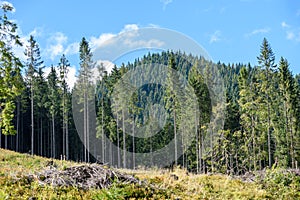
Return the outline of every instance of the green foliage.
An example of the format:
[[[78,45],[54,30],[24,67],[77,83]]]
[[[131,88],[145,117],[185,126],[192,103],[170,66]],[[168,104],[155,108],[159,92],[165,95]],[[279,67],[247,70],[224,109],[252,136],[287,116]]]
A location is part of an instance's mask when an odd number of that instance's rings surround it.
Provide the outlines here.
[[[264,179],[259,181],[260,186],[267,191],[269,197],[273,199],[299,199],[300,197],[300,179],[299,175],[297,175],[288,170],[277,168],[278,169],[267,170]]]
[[[21,70],[23,66],[19,59],[13,54],[12,49],[12,45],[20,46],[22,45],[19,39],[17,32],[17,25],[13,21],[9,20],[6,14],[14,9],[8,4],[3,2],[1,6],[2,12],[3,14],[0,18],[0,130],[1,128],[0,135],[1,137],[1,132],[6,135],[12,135],[16,134],[15,128],[13,123],[15,106],[15,101],[18,96],[21,95],[23,88],[21,81]]]

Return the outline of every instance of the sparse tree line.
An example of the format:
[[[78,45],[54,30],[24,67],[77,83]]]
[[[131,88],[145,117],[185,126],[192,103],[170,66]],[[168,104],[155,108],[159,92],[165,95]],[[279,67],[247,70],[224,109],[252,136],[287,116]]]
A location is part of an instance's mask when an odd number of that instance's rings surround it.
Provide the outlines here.
[[[89,45],[84,37],[80,43],[79,54],[80,58],[78,80],[73,89],[69,88],[66,78],[70,64],[64,54],[57,64],[52,66],[47,78],[44,74],[44,66],[38,44],[31,35],[24,53],[27,59],[24,63],[13,54],[12,45],[22,45],[16,31],[18,26],[6,16],[12,8],[8,5],[2,4],[3,14],[0,21],[0,115],[0,147],[47,157],[58,158],[62,157],[78,161],[109,163],[115,167],[137,168],[139,161],[135,154],[126,154],[126,152],[151,153],[151,159],[143,166],[150,167],[158,160],[163,158],[157,157],[154,152],[163,147],[175,138],[174,151],[169,156],[174,156],[175,164],[198,173],[212,172],[233,173],[242,173],[267,167],[278,166],[286,168],[299,168],[300,151],[300,76],[292,74],[287,60],[282,57],[277,65],[275,61],[275,56],[268,41],[264,38],[257,59],[258,65],[231,64],[213,63],[202,58],[179,52],[166,52],[149,54],[137,59],[133,63],[123,64],[119,67],[115,66],[109,75],[103,66],[96,65]],[[157,84],[148,84],[138,88],[128,100],[111,101],[113,93],[124,96],[127,90],[119,90],[115,86],[128,71],[142,65],[150,66],[142,73],[146,76],[156,73],[151,65],[159,63],[181,74],[188,82],[197,98],[198,114],[193,106],[181,112],[182,106],[194,104],[187,99],[184,105],[178,99],[173,87],[180,88],[179,81],[173,80],[168,74],[165,86]],[[213,78],[212,66],[217,68],[223,79],[226,92],[226,107],[224,128],[213,135],[216,142],[206,147],[203,140],[209,133],[209,125],[212,113],[216,110],[221,109],[220,105],[212,103],[208,86],[205,81],[208,76]],[[142,127],[154,118],[165,123],[157,135],[152,134],[153,129],[149,126],[144,132],[145,138],[134,137],[137,133],[136,127]],[[98,70],[97,82],[92,82],[93,67]],[[72,111],[77,108],[81,118],[75,120]],[[186,138],[192,134],[195,139],[187,146]],[[91,122],[93,109],[96,114],[95,128]],[[162,105],[168,114],[164,114],[154,104]],[[76,120],[83,122],[79,131],[75,124]],[[97,140],[99,145],[95,145],[93,140]],[[77,102],[72,102],[72,96]],[[102,138],[108,138],[109,143]],[[199,67],[204,71],[198,72]],[[128,111],[130,118],[125,115]],[[187,118],[196,115],[193,119]]]

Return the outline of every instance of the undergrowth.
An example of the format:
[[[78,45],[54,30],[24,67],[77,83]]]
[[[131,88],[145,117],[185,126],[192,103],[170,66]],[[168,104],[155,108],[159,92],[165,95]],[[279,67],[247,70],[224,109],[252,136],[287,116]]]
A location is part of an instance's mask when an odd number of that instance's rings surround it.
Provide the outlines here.
[[[294,174],[281,169],[266,170],[266,173],[263,179],[259,179],[253,183],[245,182],[235,178],[225,175],[197,175],[189,173],[182,169],[176,168],[174,172],[170,172],[157,169],[149,170],[132,170],[118,169],[122,173],[132,174],[143,181],[144,185],[114,183],[110,188],[101,190],[97,189],[84,190],[73,187],[53,187],[50,185],[41,185],[35,177],[34,174],[44,168],[50,162],[54,163],[57,168],[62,170],[69,166],[80,165],[80,163],[71,162],[67,161],[53,160],[37,156],[31,156],[27,154],[22,154],[6,150],[0,149],[0,199],[98,199],[223,199],[300,199],[300,178]]]

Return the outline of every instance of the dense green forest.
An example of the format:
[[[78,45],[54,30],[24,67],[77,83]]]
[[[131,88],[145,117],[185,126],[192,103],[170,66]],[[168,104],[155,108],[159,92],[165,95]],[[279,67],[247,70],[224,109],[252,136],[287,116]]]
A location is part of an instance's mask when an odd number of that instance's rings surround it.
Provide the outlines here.
[[[165,153],[173,158],[176,164],[198,173],[216,172],[242,174],[248,171],[259,170],[267,167],[278,166],[286,168],[298,168],[300,159],[300,75],[295,75],[290,71],[288,61],[282,57],[275,64],[275,55],[268,40],[264,38],[257,52],[257,65],[214,63],[203,58],[181,52],[166,51],[159,53],[150,53],[139,58],[133,62],[114,67],[111,73],[107,73],[105,68],[96,64],[87,40],[83,37],[79,50],[80,63],[78,73],[78,80],[73,88],[69,88],[66,78],[70,64],[66,56],[62,55],[58,63],[51,66],[51,71],[47,77],[44,74],[44,66],[38,43],[32,35],[29,40],[24,53],[27,59],[24,63],[13,52],[13,45],[22,45],[17,32],[17,26],[13,20],[8,19],[7,14],[12,8],[4,4],[0,24],[0,124],[1,128],[0,147],[17,151],[54,158],[63,158],[78,161],[107,163],[117,167],[136,168],[141,165],[135,153],[150,153],[149,162],[141,163],[147,167],[153,167],[157,160],[166,158],[156,157],[155,151],[162,148],[175,137],[174,151]],[[143,75],[150,77],[159,72],[155,64],[159,64],[183,76],[192,89],[197,101],[181,103],[178,99],[174,87],[180,88],[178,80],[172,80],[170,75],[166,74],[166,85],[148,83],[137,89],[129,98],[129,102],[112,101],[114,95],[126,96],[127,90],[116,90],[116,86],[129,71],[145,65]],[[224,79],[225,95],[225,108],[213,102],[210,88],[207,79],[213,80],[217,73]],[[154,128],[143,129],[143,134],[149,137],[135,137],[136,131],[133,127],[146,125],[152,116],[164,125],[158,134],[153,135]],[[225,109],[224,118],[224,125],[221,130],[211,133],[210,125],[215,111]],[[214,137],[210,145],[205,145],[204,139],[210,134]],[[99,73],[96,83],[91,80],[95,68]],[[163,105],[167,115],[162,114],[160,108],[153,105]],[[91,123],[93,110],[95,110],[95,127]],[[185,140],[192,135],[194,139],[187,146]],[[82,127],[76,127],[76,121],[81,121]],[[195,112],[194,103],[201,112]],[[75,111],[81,117],[74,119]],[[187,108],[183,113],[182,107]],[[189,118],[195,114],[196,118]],[[126,112],[130,117],[126,117]]]

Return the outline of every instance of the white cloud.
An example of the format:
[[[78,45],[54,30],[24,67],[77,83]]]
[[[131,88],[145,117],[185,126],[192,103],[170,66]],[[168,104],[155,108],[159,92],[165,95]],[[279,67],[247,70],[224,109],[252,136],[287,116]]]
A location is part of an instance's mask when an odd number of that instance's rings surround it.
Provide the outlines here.
[[[95,37],[91,37],[90,40],[90,46],[92,50],[93,48],[93,50],[100,47],[107,45],[111,43],[111,39],[117,35],[115,34],[108,33],[104,33],[102,34],[97,38]]]
[[[138,25],[136,24],[128,24],[124,26],[124,27],[119,33],[115,34],[109,33],[105,33],[101,34],[98,38],[94,37],[90,37],[90,45],[92,49],[93,50],[106,46],[110,45],[114,45],[118,42],[118,46],[124,45],[128,46],[132,48],[137,47],[142,47],[140,46],[146,47],[150,47],[155,46],[159,47],[163,45],[164,44],[163,42],[156,39],[146,39],[148,40],[142,39],[138,39],[139,34],[138,31],[140,29]],[[121,36],[122,40],[118,41],[117,40],[118,36]]]
[[[216,31],[212,34],[210,36],[210,43],[214,43],[220,41],[221,39],[221,31],[218,30]]]
[[[269,33],[271,29],[268,27],[264,27],[266,28],[256,29],[249,33],[245,34],[246,37],[250,37],[258,34],[264,34]]]
[[[123,29],[117,34],[109,33],[104,33],[102,34],[98,37],[91,37],[90,40],[90,46],[92,50],[95,50],[97,48],[103,47],[111,44],[115,42],[115,41],[112,39],[118,35],[123,34],[127,34],[126,36],[130,37],[134,37],[136,32],[139,28],[140,27],[136,24],[126,24]]]
[[[293,40],[295,38],[295,34],[291,31],[287,31],[286,34],[286,38],[289,40]]]
[[[147,26],[154,28],[160,28],[160,26],[156,24],[151,23]]]
[[[296,15],[296,16],[300,16],[300,9],[298,9]]]
[[[300,42],[300,30],[298,30],[298,32],[294,30],[289,30],[287,31],[286,32],[286,39],[289,40],[297,42],[297,43]]]
[[[75,83],[77,79],[76,74],[76,68],[77,67],[73,66],[69,68],[69,71],[67,75],[67,83],[70,89],[71,89],[73,88]]]
[[[283,21],[281,24],[281,26],[285,31],[287,41],[288,40],[298,42],[296,43],[300,42],[300,28],[296,28],[291,25],[290,25]]]
[[[128,24],[126,25],[125,25],[121,32],[121,33],[129,31],[137,31],[139,28],[140,27],[136,24]]]
[[[73,55],[78,53],[79,51],[79,44],[78,42],[74,42],[74,43],[69,44],[65,50],[64,49],[64,54],[67,55]]]
[[[114,66],[115,65],[111,62],[106,60],[98,60],[96,63],[96,67],[92,68],[92,79],[93,83],[96,83],[99,78],[100,78],[101,81],[101,77],[99,75],[100,73],[98,68],[97,67],[101,65],[103,65],[105,71],[109,74],[110,74]]]
[[[106,70],[108,74],[110,74],[112,70],[113,69],[115,64],[109,61],[105,60],[101,60],[97,61],[97,64],[100,65],[102,64],[104,66],[105,70],[105,72]]]
[[[61,55],[63,54],[65,50],[63,45],[67,42],[68,38],[64,34],[60,32],[56,32],[48,39],[48,43],[46,47],[45,54],[47,55],[44,55],[48,57],[52,60],[53,60],[57,57],[55,56]]]
[[[168,5],[174,1],[172,0],[160,0],[161,3],[163,3],[163,10],[165,10]]]
[[[42,36],[43,32],[43,29],[40,27],[35,27],[37,28],[33,28],[35,29],[28,34],[28,39],[30,35],[35,36],[33,37],[38,37]]]
[[[69,88],[72,89],[77,80],[76,73],[76,67],[74,66],[70,66],[69,69],[67,76],[67,83]],[[46,79],[49,74],[51,70],[51,67],[45,67],[44,72],[44,76]],[[59,69],[56,67],[55,66],[56,73],[59,74]]]

